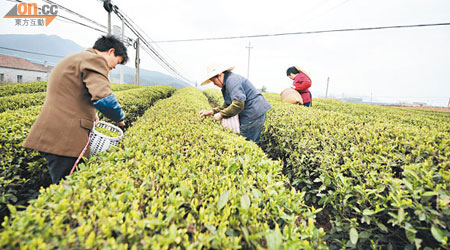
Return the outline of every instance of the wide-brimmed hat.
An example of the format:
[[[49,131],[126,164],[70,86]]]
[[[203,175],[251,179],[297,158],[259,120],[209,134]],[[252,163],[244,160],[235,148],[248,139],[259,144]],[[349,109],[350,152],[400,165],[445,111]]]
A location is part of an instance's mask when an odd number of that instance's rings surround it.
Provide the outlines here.
[[[205,80],[199,85],[204,85],[209,83],[211,78],[225,71],[230,71],[234,69],[234,66],[222,64],[210,64],[209,66],[208,64],[206,71],[206,76],[201,80]]]

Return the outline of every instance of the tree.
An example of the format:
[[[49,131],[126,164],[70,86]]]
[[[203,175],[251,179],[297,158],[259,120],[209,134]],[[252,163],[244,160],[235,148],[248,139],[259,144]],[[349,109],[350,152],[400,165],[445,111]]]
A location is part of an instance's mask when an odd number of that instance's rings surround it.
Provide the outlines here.
[[[263,93],[267,92],[267,87],[263,85],[261,89],[261,90]]]

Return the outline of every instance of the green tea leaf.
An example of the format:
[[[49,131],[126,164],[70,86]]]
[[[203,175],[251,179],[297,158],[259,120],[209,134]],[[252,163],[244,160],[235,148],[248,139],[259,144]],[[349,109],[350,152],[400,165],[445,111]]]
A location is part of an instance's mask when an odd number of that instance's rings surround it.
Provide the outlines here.
[[[363,215],[367,215],[367,216],[375,214],[376,213],[372,210],[368,209],[364,209],[363,214]]]
[[[221,194],[220,199],[219,197],[219,201],[217,205],[217,208],[220,210],[225,206],[228,201],[230,192],[229,190]]]
[[[241,206],[244,210],[248,210],[250,206],[250,199],[248,195],[246,194],[248,193],[244,193],[241,197],[240,199],[241,205]]]
[[[438,242],[443,243],[444,241],[444,235],[442,231],[438,228],[433,225],[431,228],[431,232],[433,236]]]
[[[282,237],[278,227],[277,228],[269,233],[266,234],[266,236],[267,246],[269,250],[274,250],[281,249],[282,241]]]
[[[350,231],[350,240],[353,245],[357,245],[356,244],[358,240],[358,232],[355,228],[351,228]]]
[[[16,207],[10,204],[7,204],[7,206],[12,215],[15,215],[17,212],[16,208],[14,208]]]
[[[424,197],[429,197],[438,195],[438,193],[433,191],[429,191],[425,192],[421,195]]]
[[[416,234],[412,232],[406,230],[405,233],[409,241],[409,242],[414,243],[415,238]]]

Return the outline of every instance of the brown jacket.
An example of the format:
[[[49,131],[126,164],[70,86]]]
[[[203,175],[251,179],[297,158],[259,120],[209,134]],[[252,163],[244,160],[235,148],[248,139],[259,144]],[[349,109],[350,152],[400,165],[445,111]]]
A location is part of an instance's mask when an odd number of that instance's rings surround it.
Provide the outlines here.
[[[48,81],[46,97],[43,107],[28,136],[23,147],[34,149],[39,151],[63,156],[78,157],[88,140],[89,133],[93,126],[93,122],[95,118],[96,112],[92,102],[104,98],[112,93],[108,78],[109,69],[106,59],[96,53],[94,49],[88,49],[88,50],[76,53],[61,60],[53,69]],[[89,149],[84,155],[89,155]]]

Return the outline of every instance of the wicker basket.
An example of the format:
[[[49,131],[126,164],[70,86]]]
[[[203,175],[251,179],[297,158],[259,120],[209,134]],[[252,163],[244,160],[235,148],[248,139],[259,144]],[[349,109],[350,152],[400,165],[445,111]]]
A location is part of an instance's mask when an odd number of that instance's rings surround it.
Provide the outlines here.
[[[106,122],[100,121],[99,121],[93,129],[90,138],[90,143],[89,141],[90,149],[90,155],[94,155],[100,152],[108,150],[111,146],[116,145],[119,143],[123,136],[123,131],[118,127]],[[116,137],[110,137],[103,134],[95,130],[95,127],[103,128],[108,130],[114,132],[120,133],[120,136]]]

